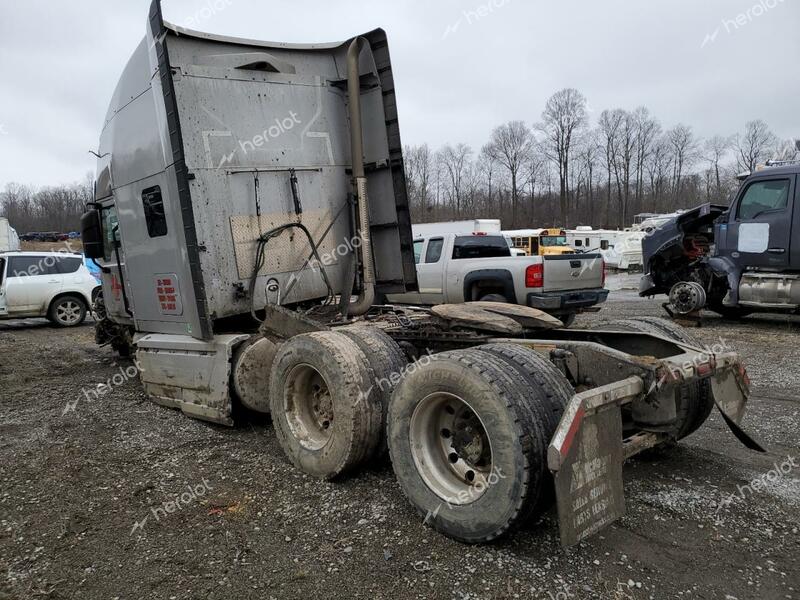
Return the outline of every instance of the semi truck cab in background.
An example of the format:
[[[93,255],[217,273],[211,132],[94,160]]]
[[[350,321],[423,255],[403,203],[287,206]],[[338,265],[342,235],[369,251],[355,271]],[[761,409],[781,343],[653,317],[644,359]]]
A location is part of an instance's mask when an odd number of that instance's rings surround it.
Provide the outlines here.
[[[645,273],[640,286],[640,295],[669,294],[671,310],[680,315],[696,314],[705,307],[728,318],[740,318],[756,312],[800,312],[800,161],[787,161],[740,176],[741,186],[730,206],[704,205],[680,215],[661,225],[643,240]]]

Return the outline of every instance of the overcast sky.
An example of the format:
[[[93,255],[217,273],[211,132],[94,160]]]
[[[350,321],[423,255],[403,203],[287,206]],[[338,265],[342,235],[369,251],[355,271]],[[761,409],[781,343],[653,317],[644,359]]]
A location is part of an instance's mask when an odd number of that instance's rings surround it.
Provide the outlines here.
[[[749,120],[762,117],[781,138],[800,137],[798,60],[800,56],[800,0],[427,0],[164,0],[164,12],[168,21],[215,33],[275,41],[304,42],[339,41],[380,26],[388,31],[398,92],[402,136],[405,144],[465,142],[479,150],[494,126],[513,119],[537,122],[547,97],[562,87],[575,87],[585,94],[595,117],[605,108],[648,106],[667,128],[679,122],[690,123],[701,136],[736,133]],[[77,181],[95,167],[88,150],[95,148],[110,97],[126,61],[145,32],[149,0],[0,1],[0,190],[10,181],[38,185]]]

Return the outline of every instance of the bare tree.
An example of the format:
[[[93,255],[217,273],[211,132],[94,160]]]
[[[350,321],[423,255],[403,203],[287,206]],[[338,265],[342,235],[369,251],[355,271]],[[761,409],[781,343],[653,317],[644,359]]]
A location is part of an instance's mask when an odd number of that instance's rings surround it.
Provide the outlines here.
[[[440,162],[447,179],[450,203],[454,208],[456,217],[461,216],[462,205],[464,198],[465,186],[466,180],[470,166],[470,158],[473,153],[473,149],[462,143],[460,143],[455,146],[447,145],[439,151],[438,156]]]
[[[620,223],[621,227],[627,224],[627,213],[630,195],[630,187],[632,166],[636,137],[636,124],[632,114],[622,109],[615,109],[613,120],[618,123],[613,151],[615,159],[612,163],[617,190]]]
[[[80,225],[80,217],[84,211],[86,204],[92,200],[93,192],[93,182],[91,176],[87,176],[83,182],[69,185],[52,186],[38,189],[13,183],[7,184],[4,191],[0,194],[0,211],[20,233],[35,231],[55,231],[64,233],[78,230]]]
[[[761,120],[746,122],[744,134],[736,136],[735,145],[737,157],[737,165],[740,171],[754,171],[756,167],[768,158],[778,141],[765,122]]]
[[[523,168],[530,159],[534,141],[531,130],[521,121],[512,121],[495,129],[492,133],[490,140],[485,149],[487,154],[507,171],[511,181],[512,228],[517,226],[517,214],[519,195],[520,174]]]
[[[618,150],[617,150],[623,114],[619,111],[614,111],[604,110],[601,114],[598,127],[598,143],[602,149],[605,166],[606,176],[606,218],[607,224],[610,224],[611,216],[613,212],[611,207],[612,179],[616,167]]]
[[[431,182],[434,174],[433,156],[428,145],[424,144],[419,146],[407,146],[404,150],[406,172],[410,205],[415,214],[424,215],[432,208],[429,204]]]
[[[709,164],[709,169],[711,173],[713,186],[713,194],[709,193],[707,198],[709,202],[714,201],[722,201],[724,197],[721,172],[723,161],[730,151],[732,146],[732,141],[730,137],[715,135],[706,141],[704,148],[704,158]]]
[[[690,168],[696,160],[698,155],[698,143],[690,126],[680,124],[667,132],[667,138],[672,155],[673,161],[673,194],[676,206],[678,204],[681,194],[681,187],[686,170]]]
[[[560,189],[560,203],[562,226],[568,226],[568,209],[570,161],[573,148],[587,123],[586,110],[586,99],[578,90],[568,88],[555,93],[547,102],[542,117],[542,122],[535,127],[544,134],[543,148],[547,156],[558,166]]]
[[[645,107],[638,107],[633,114],[636,130],[636,191],[635,196],[640,208],[643,199],[644,189],[644,177],[647,161],[662,131],[659,121],[650,115],[649,110]]]
[[[579,155],[579,159],[581,163],[586,181],[588,212],[588,224],[594,223],[595,202],[594,189],[595,176],[601,156],[602,147],[599,141],[599,132],[596,130],[590,132],[585,138]]]

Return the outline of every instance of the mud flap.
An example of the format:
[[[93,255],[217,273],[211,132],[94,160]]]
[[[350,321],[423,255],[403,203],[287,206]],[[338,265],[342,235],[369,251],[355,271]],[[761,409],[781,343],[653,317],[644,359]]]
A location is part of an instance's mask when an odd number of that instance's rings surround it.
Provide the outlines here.
[[[561,540],[562,545],[566,547],[574,545],[598,532],[625,514],[625,502],[623,488],[623,456],[621,412],[617,406],[609,406],[590,416],[586,416],[579,427],[565,462],[555,477]]]
[[[749,393],[746,376],[742,368],[737,365],[732,369],[720,370],[711,377],[711,382],[715,405],[720,412],[725,422],[739,441],[749,449],[763,453],[767,453],[765,449],[748,435],[740,426],[744,413]]]
[[[625,515],[626,510],[623,486],[623,464],[625,456],[620,405],[643,391],[643,382],[639,377],[634,377],[623,381],[579,394],[572,399],[550,446],[547,463],[554,474],[562,546],[567,547],[574,545],[591,536]]]

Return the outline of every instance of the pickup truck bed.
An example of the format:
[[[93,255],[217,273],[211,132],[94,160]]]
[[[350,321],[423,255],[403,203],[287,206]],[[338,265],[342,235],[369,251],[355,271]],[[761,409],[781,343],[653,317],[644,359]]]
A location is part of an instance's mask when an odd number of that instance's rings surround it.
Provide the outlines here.
[[[554,256],[513,257],[507,241],[503,236],[446,234],[414,240],[420,292],[389,296],[389,302],[421,305],[450,304],[482,300],[501,301],[537,308],[556,316],[569,318],[581,311],[598,305],[606,301],[608,293],[604,288],[605,268],[601,254],[574,254]]]

